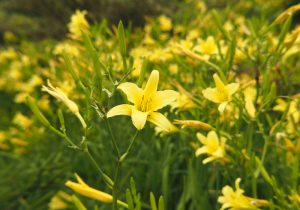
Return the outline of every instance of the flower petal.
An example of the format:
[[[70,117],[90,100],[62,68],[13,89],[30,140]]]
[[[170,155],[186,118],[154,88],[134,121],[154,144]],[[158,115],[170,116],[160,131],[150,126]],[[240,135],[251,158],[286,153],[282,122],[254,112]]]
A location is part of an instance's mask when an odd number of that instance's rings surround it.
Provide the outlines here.
[[[143,90],[136,85],[136,84],[128,82],[126,82],[121,84],[117,87],[117,88],[121,90],[126,94],[128,101],[130,101],[132,103],[136,103],[141,97],[143,93]]]
[[[207,143],[207,138],[202,134],[200,133],[198,133],[196,134],[198,139],[202,144],[206,145]]]
[[[208,144],[211,146],[209,147],[217,148],[219,145],[219,139],[215,131],[210,131],[207,136]]]
[[[202,161],[203,164],[206,164],[216,159],[216,157],[212,156],[211,156],[207,158]]]
[[[195,154],[198,158],[199,155],[207,153],[207,147],[203,146],[203,147],[197,149],[195,153]]]
[[[252,98],[248,96],[248,98],[246,95],[245,100],[245,108],[247,112],[251,118],[255,118],[256,110],[254,105],[251,99]]]
[[[120,104],[122,105],[118,105],[114,107],[107,112],[107,118],[108,118],[119,115],[125,115],[130,116],[132,112],[133,107],[132,105],[124,104]]]
[[[145,97],[149,98],[150,97],[154,94],[157,90],[159,79],[159,71],[155,70],[153,70],[150,75],[144,90],[144,93]]]
[[[228,103],[229,102],[225,102],[221,103],[218,107],[219,112],[222,113],[223,113]]]
[[[224,84],[218,75],[218,74],[215,73],[213,76],[213,77],[216,87],[219,91],[223,91],[225,89],[225,85]]]
[[[221,101],[219,98],[218,92],[216,88],[206,88],[206,89],[202,91],[203,96],[209,100],[215,103],[222,103],[222,99]]]
[[[147,120],[154,124],[163,129],[167,132],[171,132],[177,130],[177,129],[163,114],[156,112],[151,112],[149,115]]]
[[[229,95],[233,95],[238,89],[239,88],[239,84],[237,83],[231,83],[226,86],[228,90]]]
[[[133,108],[132,111],[132,116],[131,114],[132,120],[132,121],[135,127],[139,130],[143,129],[145,125],[148,115],[148,112],[142,112],[138,110],[135,108]]]
[[[155,111],[164,107],[165,106],[169,105],[170,103],[174,102],[179,95],[179,93],[175,91],[171,90],[166,90],[162,91],[157,91],[155,95],[153,95],[151,103],[151,111]]]

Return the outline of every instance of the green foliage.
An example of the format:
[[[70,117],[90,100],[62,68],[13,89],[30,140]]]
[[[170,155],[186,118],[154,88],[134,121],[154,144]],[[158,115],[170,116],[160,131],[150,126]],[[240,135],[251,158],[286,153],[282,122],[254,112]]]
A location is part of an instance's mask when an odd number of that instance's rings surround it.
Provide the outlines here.
[[[224,193],[223,187],[239,188],[236,180],[242,179],[240,186],[247,198],[241,201],[237,199],[236,203],[244,201],[247,205],[268,202],[265,209],[297,209],[299,192],[300,111],[299,106],[299,61],[300,41],[294,37],[294,16],[288,16],[281,26],[272,22],[287,4],[282,1],[265,2],[256,0],[247,2],[233,1],[210,1],[201,6],[198,1],[174,2],[173,6],[164,10],[166,14],[175,14],[149,19],[144,28],[133,28],[122,19],[117,27],[110,27],[106,21],[96,24],[92,24],[75,39],[69,36],[63,41],[28,42],[21,40],[15,48],[8,47],[0,51],[0,209],[47,209],[59,191],[63,191],[71,197],[63,200],[68,209],[115,209],[124,210],[127,204],[129,210],[216,210],[221,208],[220,198]],[[156,111],[169,119],[171,124],[177,120],[194,120],[181,128],[177,125],[176,129],[170,130],[154,121],[149,120],[140,132],[135,129],[133,116],[108,118],[108,111],[121,104],[130,104],[140,112],[138,105],[132,103],[133,99],[120,91],[119,85],[126,82],[136,83],[142,90],[152,69],[159,69],[159,90],[175,89],[181,97],[171,104],[172,108],[164,107]],[[88,195],[79,190],[71,190],[65,186],[66,181],[72,180],[75,171],[89,186],[108,195],[105,201]],[[218,96],[227,103],[224,113],[217,110],[220,103],[206,97],[203,90],[212,90],[216,85]],[[90,5],[87,16],[93,19],[104,14],[96,13],[98,6],[109,2],[87,1]],[[58,1],[52,6],[71,11],[84,1],[77,1],[73,4],[66,0],[65,5]],[[40,91],[47,80],[60,89],[51,88],[52,93]],[[139,100],[150,106],[153,101],[147,101],[143,91]],[[115,1],[130,8],[135,1]],[[239,84],[239,89],[229,95],[231,84]],[[79,108],[77,113],[68,108],[68,102]],[[62,92],[66,93],[68,100],[57,97]],[[42,6],[38,2],[30,1],[29,6]],[[88,126],[83,126],[78,119],[79,114]],[[131,84],[129,95],[134,92],[135,84]],[[146,15],[146,7],[136,12]],[[218,140],[208,137],[214,131]],[[58,25],[49,23],[55,32]],[[205,159],[215,157],[205,165]],[[219,145],[208,145],[216,140]],[[226,137],[224,148],[220,146]],[[223,84],[218,83],[217,74]],[[124,114],[132,115],[132,110]],[[46,1],[45,7],[52,1]],[[156,2],[146,1],[151,5]]]

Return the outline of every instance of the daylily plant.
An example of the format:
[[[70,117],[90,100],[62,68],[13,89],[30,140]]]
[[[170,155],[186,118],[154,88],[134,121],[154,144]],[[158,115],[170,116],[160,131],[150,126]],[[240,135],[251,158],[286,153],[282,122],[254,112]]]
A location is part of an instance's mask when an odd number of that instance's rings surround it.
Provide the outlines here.
[[[241,180],[239,177],[237,180],[236,178],[235,185],[236,191],[234,191],[231,187],[227,185],[222,189],[222,193],[223,195],[218,198],[218,202],[222,204],[221,210],[227,209],[234,210],[240,209],[240,210],[244,209],[245,210],[258,210],[260,207],[267,206],[269,201],[248,197],[242,194],[245,192],[240,188],[239,184]]]
[[[146,121],[149,121],[166,131],[174,130],[174,127],[170,126],[171,124],[169,120],[162,114],[156,111],[170,104],[175,101],[178,95],[177,91],[169,90],[159,91],[157,90],[159,79],[159,73],[157,70],[153,70],[151,73],[149,78],[144,89],[139,88],[136,84],[128,82],[122,83],[117,87],[126,94],[129,102],[133,103],[133,105],[128,104],[124,104],[118,105],[109,110],[107,114],[107,118],[119,115],[124,115],[131,116],[132,121],[134,126],[139,130],[143,129],[145,125]]]
[[[231,100],[233,94],[238,90],[239,86],[239,84],[237,83],[232,83],[225,85],[216,73],[213,76],[214,81],[216,86],[215,88],[208,88],[202,91],[204,97],[211,101],[215,103],[219,103],[220,104],[218,108],[219,112],[221,112],[222,113],[225,109],[227,105]]]

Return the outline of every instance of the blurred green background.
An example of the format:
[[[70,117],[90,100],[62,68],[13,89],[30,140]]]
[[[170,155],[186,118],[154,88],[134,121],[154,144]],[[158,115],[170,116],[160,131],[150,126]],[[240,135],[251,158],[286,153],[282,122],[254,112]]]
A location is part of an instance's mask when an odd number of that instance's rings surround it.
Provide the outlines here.
[[[67,31],[67,27],[66,26],[72,13],[77,9],[86,10],[88,11],[88,18],[90,22],[98,22],[104,18],[108,21],[109,24],[117,24],[121,19],[126,25],[130,22],[135,26],[143,25],[146,16],[150,16],[157,15],[162,13],[171,16],[175,15],[176,11],[180,11],[181,5],[188,1],[180,0],[100,0],[0,0],[0,32],[1,42],[3,42],[3,36],[6,31],[10,31],[18,37],[22,39],[39,40],[47,38],[63,39]],[[232,6],[234,2],[239,3],[248,2],[250,1],[228,0],[208,0],[210,1],[205,1],[208,7],[216,8],[221,7]],[[298,2],[297,0],[277,0],[271,1],[275,10],[276,5],[282,7],[287,7]],[[253,8],[254,12],[264,6],[258,3],[258,8]],[[249,0],[253,2],[258,0]]]

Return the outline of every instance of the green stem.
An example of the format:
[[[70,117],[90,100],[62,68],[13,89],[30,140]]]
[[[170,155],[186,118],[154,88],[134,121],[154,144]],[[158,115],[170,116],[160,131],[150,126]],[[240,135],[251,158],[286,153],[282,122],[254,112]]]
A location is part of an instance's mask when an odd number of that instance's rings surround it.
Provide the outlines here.
[[[117,207],[118,202],[117,189],[118,185],[118,181],[121,168],[122,163],[126,160],[125,159],[131,150],[132,147],[138,134],[138,130],[137,130],[132,138],[128,147],[126,151],[122,156],[118,158],[118,161],[116,169],[114,178],[113,193],[113,210],[118,210],[118,205]]]
[[[121,161],[118,159],[117,167],[116,168],[114,180],[113,193],[112,192],[113,196],[113,210],[117,210],[118,209],[117,204],[117,186],[119,175],[119,173],[121,165]]]
[[[116,140],[114,136],[109,122],[108,119],[105,118],[105,122],[108,129],[109,133],[111,137],[112,143],[115,151],[117,155],[118,160],[120,157],[120,152],[117,145]]]
[[[97,169],[98,171],[104,179],[107,185],[110,187],[114,186],[113,182],[103,171],[96,161],[91,154],[88,149],[88,148],[87,144],[84,150],[84,151],[87,155],[93,164]]]
[[[127,74],[128,71],[127,62],[126,61],[126,57],[124,56],[122,56],[122,60],[124,69]]]
[[[131,140],[130,144],[129,145],[129,146],[126,151],[121,157],[121,159],[123,156],[123,159],[120,160],[123,161],[124,161],[125,158],[129,153],[132,147],[132,145],[133,145],[138,134],[138,129]]]

